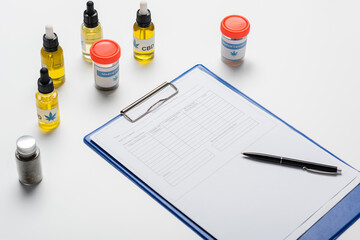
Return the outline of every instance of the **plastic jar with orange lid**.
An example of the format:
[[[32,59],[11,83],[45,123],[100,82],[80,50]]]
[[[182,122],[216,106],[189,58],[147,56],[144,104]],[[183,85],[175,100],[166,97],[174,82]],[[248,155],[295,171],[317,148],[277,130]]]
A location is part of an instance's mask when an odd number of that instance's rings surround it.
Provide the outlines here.
[[[237,15],[231,15],[224,18],[221,23],[220,29],[222,33],[221,48],[222,61],[230,66],[239,66],[243,61],[245,54],[246,47],[247,41],[247,36],[250,30],[250,24],[248,20],[244,17]]]
[[[95,85],[97,89],[104,90],[111,90],[117,88],[119,83],[119,59],[121,55],[121,50],[119,45],[115,41],[104,39],[96,42],[91,46],[90,51],[90,56],[93,61],[94,71]]]

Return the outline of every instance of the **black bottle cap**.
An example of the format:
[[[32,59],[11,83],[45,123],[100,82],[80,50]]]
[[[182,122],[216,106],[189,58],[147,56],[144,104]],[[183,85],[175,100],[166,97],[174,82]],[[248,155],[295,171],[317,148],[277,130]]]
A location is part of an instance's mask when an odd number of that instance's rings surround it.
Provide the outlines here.
[[[54,52],[58,50],[59,45],[58,38],[55,32],[54,34],[54,38],[50,39],[46,38],[46,34],[43,35],[43,46],[45,51],[50,52]]]
[[[99,22],[98,18],[98,14],[96,10],[94,8],[94,4],[92,1],[88,1],[87,4],[87,8],[84,12],[83,17],[84,15],[84,23],[85,27],[90,28],[94,28],[98,26]]]
[[[38,91],[43,94],[47,94],[52,92],[54,91],[54,87],[52,78],[49,77],[48,70],[47,68],[43,67],[40,71],[40,77],[38,80]]]
[[[140,12],[140,8],[137,12],[136,22],[138,26],[139,26],[143,28],[149,27],[151,23],[151,13],[149,9],[147,9],[147,14],[142,15]]]

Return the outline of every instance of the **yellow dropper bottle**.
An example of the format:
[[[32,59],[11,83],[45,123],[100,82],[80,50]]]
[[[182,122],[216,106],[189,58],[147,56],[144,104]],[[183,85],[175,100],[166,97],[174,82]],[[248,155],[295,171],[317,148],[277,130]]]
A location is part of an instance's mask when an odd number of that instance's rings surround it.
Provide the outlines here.
[[[43,46],[41,50],[41,59],[42,67],[46,67],[48,69],[49,75],[53,80],[54,87],[60,87],[65,81],[64,59],[63,54],[63,50],[59,44],[57,35],[53,32],[53,28],[50,24],[45,27],[46,32],[43,36]]]
[[[54,129],[59,125],[60,121],[59,113],[58,98],[58,93],[54,88],[53,81],[48,73],[48,69],[43,67],[40,71],[40,77],[38,80],[38,91],[36,94],[36,101],[38,120],[40,128],[45,132],[48,132]]]
[[[88,1],[87,4],[87,9],[85,10],[83,15],[84,19],[83,23],[81,26],[81,39],[82,51],[83,59],[88,62],[92,62],[90,55],[90,49],[91,45],[97,41],[102,39],[103,38],[101,25],[98,19],[98,14],[96,10],[94,8],[94,4],[92,1]]]
[[[155,31],[154,25],[151,20],[151,11],[147,8],[147,4],[144,0],[140,4],[140,8],[137,12],[137,16],[136,21],[133,26],[134,34],[133,43],[134,55],[135,59],[141,62],[145,63],[149,62],[153,59],[154,55]]]

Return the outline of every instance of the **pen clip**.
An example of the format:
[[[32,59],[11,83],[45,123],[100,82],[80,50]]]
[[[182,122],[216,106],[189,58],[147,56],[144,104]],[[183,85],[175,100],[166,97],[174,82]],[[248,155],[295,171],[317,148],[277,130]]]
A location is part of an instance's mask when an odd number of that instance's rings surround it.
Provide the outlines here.
[[[329,172],[312,169],[308,169],[310,168],[303,167],[303,169],[309,172],[316,173],[324,174],[333,175],[341,174],[341,170],[339,169],[335,172]]]

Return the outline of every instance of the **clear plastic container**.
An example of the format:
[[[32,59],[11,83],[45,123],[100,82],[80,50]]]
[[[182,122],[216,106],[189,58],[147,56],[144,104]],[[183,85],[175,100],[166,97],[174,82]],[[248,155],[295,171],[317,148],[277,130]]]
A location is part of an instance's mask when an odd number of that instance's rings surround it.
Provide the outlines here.
[[[97,89],[104,90],[112,90],[118,87],[119,81],[119,61],[121,54],[121,50],[119,45],[115,41],[104,39],[96,42],[91,46],[90,51],[90,56],[93,61],[94,73],[95,85]]]
[[[222,61],[228,65],[234,67],[241,65],[245,56],[246,47],[247,41],[247,36],[250,30],[250,25],[248,20],[244,17],[237,15],[231,15],[226,17],[222,20],[220,28],[222,33],[221,46],[221,51]]]

